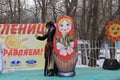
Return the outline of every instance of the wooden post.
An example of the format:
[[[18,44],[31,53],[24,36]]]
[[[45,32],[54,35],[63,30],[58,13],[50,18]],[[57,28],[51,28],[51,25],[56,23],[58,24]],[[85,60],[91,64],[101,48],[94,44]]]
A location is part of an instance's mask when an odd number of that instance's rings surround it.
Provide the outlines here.
[[[115,41],[115,59],[117,59],[117,41]]]

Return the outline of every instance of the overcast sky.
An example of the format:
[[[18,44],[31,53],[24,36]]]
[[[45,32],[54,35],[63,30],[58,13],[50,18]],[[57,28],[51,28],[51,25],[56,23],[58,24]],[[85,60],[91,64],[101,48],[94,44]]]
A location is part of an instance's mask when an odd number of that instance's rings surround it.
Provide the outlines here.
[[[28,6],[29,7],[33,5],[34,5],[34,0],[25,0]]]

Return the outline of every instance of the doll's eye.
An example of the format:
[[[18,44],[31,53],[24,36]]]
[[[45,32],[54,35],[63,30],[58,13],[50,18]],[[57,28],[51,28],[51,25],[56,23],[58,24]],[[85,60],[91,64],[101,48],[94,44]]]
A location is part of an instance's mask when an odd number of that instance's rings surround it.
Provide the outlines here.
[[[70,24],[67,24],[68,27]]]
[[[63,27],[63,24],[61,24],[60,27]]]

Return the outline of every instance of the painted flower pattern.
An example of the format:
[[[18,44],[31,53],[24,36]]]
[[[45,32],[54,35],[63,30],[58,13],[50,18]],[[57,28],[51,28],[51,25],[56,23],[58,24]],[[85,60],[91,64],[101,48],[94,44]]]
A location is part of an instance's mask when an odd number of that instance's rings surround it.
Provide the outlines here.
[[[73,36],[69,39],[68,37],[65,39],[60,40],[59,36],[58,38],[57,36],[57,41],[56,46],[59,51],[60,51],[60,55],[65,56],[69,54],[69,55],[73,53],[74,51],[74,41],[73,43],[74,37]],[[66,41],[67,41],[67,42],[66,43]]]

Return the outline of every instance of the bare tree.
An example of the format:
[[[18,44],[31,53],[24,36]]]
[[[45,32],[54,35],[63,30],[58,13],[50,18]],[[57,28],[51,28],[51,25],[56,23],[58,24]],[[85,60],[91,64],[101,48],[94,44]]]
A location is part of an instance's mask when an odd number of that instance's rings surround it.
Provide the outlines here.
[[[65,2],[66,14],[74,18],[74,17],[76,13],[77,8],[78,0],[65,0]]]
[[[82,10],[82,14],[80,22],[80,26],[81,28],[80,27],[81,31],[81,35],[82,33],[81,37],[82,39],[86,39],[86,0],[82,0],[83,2]]]
[[[55,22],[56,22],[57,17],[56,6],[56,0],[51,0],[51,3],[50,1],[52,8],[52,15]]]
[[[118,0],[119,2],[118,3],[118,7],[120,7],[120,0]],[[120,19],[120,10],[119,12],[119,21]]]
[[[18,23],[20,23],[21,15],[21,4],[20,0],[18,0]]]
[[[37,4],[37,0],[34,0],[35,6],[35,20],[36,18],[35,22],[38,23],[39,22],[38,18],[39,16],[38,15],[39,13],[38,12],[39,10],[37,9],[39,9]]]
[[[11,23],[13,23],[14,22],[13,17],[13,13],[12,2],[13,1],[9,0],[9,4],[10,12],[11,16],[10,14],[11,18]]]
[[[49,0],[37,0],[39,4],[39,6],[41,9],[41,15],[42,23],[45,23],[46,21],[47,11],[47,7]]]

